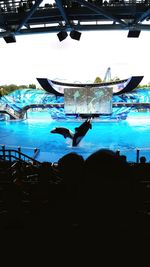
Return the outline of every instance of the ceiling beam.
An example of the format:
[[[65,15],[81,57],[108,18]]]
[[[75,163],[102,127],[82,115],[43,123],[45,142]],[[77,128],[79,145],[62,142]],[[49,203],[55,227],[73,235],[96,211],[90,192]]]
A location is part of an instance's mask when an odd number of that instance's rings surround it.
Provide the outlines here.
[[[37,8],[42,2],[44,0],[36,0],[34,5],[32,6],[30,10],[25,16],[15,31],[15,33],[19,31],[20,31],[20,30],[27,22],[35,12]]]
[[[5,17],[3,15],[0,11],[0,25],[4,25],[1,27],[6,30],[7,29],[6,24],[7,26],[7,20],[3,18]]]
[[[101,31],[114,30],[112,31],[121,30],[129,30],[129,26],[128,28],[123,28],[120,24],[116,24],[112,23],[112,24],[99,24],[92,25],[75,25],[74,29],[76,30],[85,31]],[[24,35],[36,34],[57,33],[58,31],[65,30],[66,30],[66,26],[46,26],[48,27],[44,27],[25,29],[27,28],[22,29],[18,32],[16,32],[15,36]],[[137,25],[139,26],[135,29],[139,30],[150,31],[150,25],[144,24],[146,25],[140,24]],[[7,36],[12,33],[9,31],[3,31],[5,32],[0,32],[0,38],[6,36]]]
[[[56,3],[61,15],[66,23],[66,25],[71,27],[69,20],[67,16],[64,8],[62,4],[62,1],[60,0],[55,0]]]
[[[128,26],[127,23],[122,20],[117,18],[118,17],[115,17],[107,11],[100,7],[95,5],[95,4],[88,2],[84,0],[75,0],[82,5],[83,5],[97,13],[102,15],[108,19],[118,23],[125,27]]]
[[[148,10],[141,14],[142,15],[138,17],[140,18],[137,18],[134,22],[134,24],[138,24],[136,23],[144,21],[146,18],[150,17],[150,9],[148,9]]]
[[[139,30],[150,31],[150,24],[148,21],[144,24],[143,20],[150,17],[150,8],[144,4],[137,5],[129,4],[126,0],[126,2],[119,5],[114,5],[112,6],[108,4],[107,6],[91,3],[86,0],[76,0],[79,4],[79,8],[71,4],[65,7],[62,0],[55,0],[56,4],[47,8],[43,7],[39,7],[43,0],[35,0],[33,5],[31,9],[27,9],[23,12],[20,13],[17,8],[15,10],[18,10],[16,12],[4,12],[0,11],[0,37],[6,36],[9,34],[19,35],[42,33],[56,33],[63,30],[66,31],[71,31],[72,29],[82,31],[86,31],[117,30]],[[16,7],[18,6],[18,2],[21,0],[13,0],[17,3]],[[70,1],[75,1],[73,0],[67,0]]]

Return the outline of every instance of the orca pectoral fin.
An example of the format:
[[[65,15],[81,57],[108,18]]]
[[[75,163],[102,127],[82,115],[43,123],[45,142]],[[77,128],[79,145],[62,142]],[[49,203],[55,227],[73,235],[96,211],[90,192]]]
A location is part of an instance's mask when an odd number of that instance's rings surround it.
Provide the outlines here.
[[[73,139],[74,138],[74,134],[71,130],[70,132],[70,138]]]
[[[74,135],[74,133],[72,131],[68,130],[68,133],[64,134],[63,135],[65,139],[68,138],[73,139]]]
[[[79,127],[75,127],[75,131],[78,131]]]

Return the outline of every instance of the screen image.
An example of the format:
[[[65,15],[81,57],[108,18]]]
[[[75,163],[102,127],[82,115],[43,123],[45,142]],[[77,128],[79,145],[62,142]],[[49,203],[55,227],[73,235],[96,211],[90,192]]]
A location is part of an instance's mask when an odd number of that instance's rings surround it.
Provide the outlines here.
[[[73,88],[65,89],[64,92],[64,103],[65,113],[68,114],[111,114],[112,112],[112,88],[108,87],[98,88],[92,87],[94,88]]]

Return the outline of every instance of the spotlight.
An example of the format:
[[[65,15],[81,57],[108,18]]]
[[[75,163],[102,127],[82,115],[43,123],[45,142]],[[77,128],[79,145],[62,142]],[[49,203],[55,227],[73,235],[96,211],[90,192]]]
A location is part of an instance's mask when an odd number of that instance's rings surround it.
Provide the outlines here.
[[[132,38],[138,38],[140,34],[140,30],[129,30],[128,35],[127,37]]]
[[[60,31],[57,35],[60,42],[64,40],[68,35],[66,31]]]
[[[70,32],[70,36],[71,38],[79,41],[81,36],[81,33],[77,31],[73,30]]]
[[[6,43],[11,43],[16,42],[16,40],[15,35],[12,34],[10,35],[3,37]]]

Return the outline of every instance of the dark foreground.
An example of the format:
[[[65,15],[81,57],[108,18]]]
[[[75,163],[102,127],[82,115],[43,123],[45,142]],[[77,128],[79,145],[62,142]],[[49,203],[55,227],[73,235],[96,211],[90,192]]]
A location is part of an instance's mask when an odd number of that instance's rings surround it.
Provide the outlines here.
[[[45,162],[37,166],[30,163],[16,162],[12,164],[8,162],[1,161],[0,175],[0,221],[1,233],[0,235],[2,256],[6,254],[5,261],[10,260],[17,262],[21,255],[22,263],[26,261],[31,264],[31,260],[36,264],[41,260],[44,266],[47,259],[49,263],[54,257],[55,263],[71,259],[70,266],[74,263],[83,265],[87,265],[90,261],[100,263],[104,260],[107,267],[107,262],[111,263],[119,261],[120,257],[124,261],[132,256],[134,260],[149,248],[150,236],[150,220],[149,216],[150,192],[150,164],[142,161],[137,164],[132,164],[127,162],[125,157],[118,155],[110,150],[104,150],[102,149],[91,155],[85,160],[79,155],[75,153],[70,153],[60,159],[57,165]],[[12,258],[8,257],[12,254]]]

